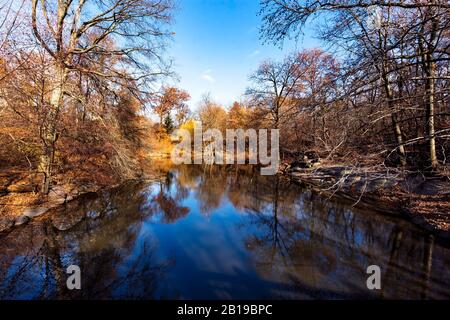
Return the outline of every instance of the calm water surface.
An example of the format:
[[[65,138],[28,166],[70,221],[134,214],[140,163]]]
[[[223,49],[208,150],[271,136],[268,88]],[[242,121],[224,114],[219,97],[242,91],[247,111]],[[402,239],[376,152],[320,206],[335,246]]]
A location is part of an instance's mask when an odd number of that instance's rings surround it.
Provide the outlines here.
[[[200,166],[175,167],[162,182],[128,184],[112,191],[74,201],[39,220],[14,230],[0,238],[0,299],[92,298],[101,299],[174,299],[256,299],[260,298],[301,299],[397,298],[420,299],[433,298],[450,299],[450,251],[448,242],[436,239],[402,219],[352,207],[351,204],[336,200],[331,201],[278,177],[263,177],[249,169],[230,169],[216,168],[205,170]],[[82,271],[82,291],[66,290],[66,267],[72,264],[79,265]],[[371,291],[366,288],[366,267],[373,264],[380,266],[382,273],[382,290]]]

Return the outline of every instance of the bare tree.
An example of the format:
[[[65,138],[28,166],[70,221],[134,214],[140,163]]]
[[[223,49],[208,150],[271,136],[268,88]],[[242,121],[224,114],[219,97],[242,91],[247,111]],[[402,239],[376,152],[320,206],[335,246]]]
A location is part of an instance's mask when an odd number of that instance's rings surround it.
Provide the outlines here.
[[[164,25],[170,21],[171,0],[105,0],[101,1],[91,0],[31,0],[31,21],[33,33],[39,45],[43,47],[53,60],[52,71],[54,75],[52,87],[49,93],[49,100],[43,128],[40,133],[43,144],[43,152],[40,163],[39,169],[44,175],[42,191],[45,195],[49,192],[55,153],[59,132],[58,125],[61,111],[64,107],[66,99],[72,97],[68,84],[70,77],[80,73],[94,78],[103,83],[104,87],[113,90],[117,85],[126,86],[128,83],[136,95],[145,93],[155,76],[165,73],[160,65],[156,70],[154,60],[163,62],[159,54],[164,45],[163,40],[169,34]]]
[[[294,56],[288,56],[282,62],[277,62],[268,60],[263,62],[256,71],[249,77],[254,86],[247,89],[247,95],[251,97],[252,105],[264,111],[270,117],[271,123],[275,128],[279,128],[280,123],[288,113],[284,112],[288,106],[299,91],[303,74],[300,70],[298,59]]]
[[[398,151],[401,165],[406,165],[407,155],[404,147],[422,141],[428,141],[428,156],[430,167],[436,169],[438,162],[436,151],[436,140],[439,133],[446,132],[446,128],[436,131],[436,81],[440,80],[441,86],[443,78],[439,78],[438,63],[448,64],[449,56],[448,43],[449,5],[447,1],[438,0],[428,1],[392,1],[347,0],[341,1],[280,0],[262,0],[263,25],[262,36],[269,41],[279,42],[291,35],[298,36],[308,23],[320,17],[321,37],[335,48],[346,61],[346,67],[342,75],[350,84],[342,93],[342,97],[359,97],[351,103],[363,104],[367,92],[377,93],[377,86],[382,87],[384,96],[372,101],[381,105],[387,104],[387,113],[381,107],[373,114],[377,117],[371,124],[382,121],[389,116],[393,136],[396,142],[393,150]],[[411,119],[415,120],[425,118],[426,136],[409,137],[402,126],[406,126]],[[378,12],[377,23],[370,25],[370,11],[375,8]],[[426,116],[421,115],[422,109],[426,110]],[[413,101],[425,101],[421,105]],[[424,82],[424,89],[420,88]]]

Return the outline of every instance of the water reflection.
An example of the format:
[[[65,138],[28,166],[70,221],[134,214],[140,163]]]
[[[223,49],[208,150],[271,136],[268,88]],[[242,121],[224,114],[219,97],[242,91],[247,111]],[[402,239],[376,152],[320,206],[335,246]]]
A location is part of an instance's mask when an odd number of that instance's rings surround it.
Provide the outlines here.
[[[203,299],[226,298],[288,298],[292,299],[355,298],[450,298],[449,244],[437,240],[401,219],[353,208],[347,203],[325,199],[308,190],[302,189],[279,177],[263,177],[251,167],[218,167],[180,166],[169,172],[163,180],[153,183],[132,183],[112,191],[89,197],[60,208],[46,218],[15,230],[0,240],[0,298],[28,299],[57,298],[109,299],[120,298],[199,298]],[[65,268],[71,264],[80,265],[82,272],[82,291],[67,291]],[[380,265],[382,272],[382,290],[371,291],[366,288],[366,267],[372,264]]]
[[[14,231],[2,239],[0,246],[1,257],[0,264],[0,298],[5,299],[18,298],[22,299],[69,298],[99,299],[153,297],[158,282],[162,280],[166,271],[173,262],[156,260],[157,241],[150,236],[141,236],[142,224],[152,211],[152,203],[148,201],[148,192],[144,192],[144,184],[134,184],[117,189],[112,192],[84,198],[80,201],[70,203],[51,214],[51,218],[36,222]],[[69,291],[66,287],[67,275],[64,270],[72,263],[80,266],[82,273],[82,290]]]

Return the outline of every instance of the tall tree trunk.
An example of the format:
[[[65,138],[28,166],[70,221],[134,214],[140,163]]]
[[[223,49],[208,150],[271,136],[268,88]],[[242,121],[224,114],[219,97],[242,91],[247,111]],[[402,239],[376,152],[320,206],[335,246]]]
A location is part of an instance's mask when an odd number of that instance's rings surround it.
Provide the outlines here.
[[[51,186],[52,172],[54,162],[56,147],[56,143],[58,136],[57,129],[57,125],[64,92],[64,87],[67,76],[67,70],[63,65],[57,64],[55,72],[56,74],[54,86],[51,94],[49,107],[41,132],[41,138],[43,145],[43,151],[40,159],[39,170],[43,175],[43,179],[41,189],[42,194],[48,194]]]
[[[427,54],[428,68],[426,83],[425,87],[426,91],[427,100],[426,107],[426,111],[427,131],[429,138],[429,148],[430,164],[433,170],[438,167],[438,163],[436,151],[435,132],[435,75],[435,63],[432,59],[431,55]]]
[[[426,106],[425,130],[428,136],[430,165],[432,169],[436,169],[438,167],[438,163],[436,151],[435,126],[435,87],[436,65],[435,61],[433,59],[433,54],[436,48],[435,43],[439,26],[439,20],[436,12],[433,8],[429,8],[426,12],[423,20],[420,32],[418,36],[418,43],[422,65],[425,75],[425,108]],[[430,26],[427,28],[428,21],[430,21]],[[435,3],[435,1],[431,1],[431,3]],[[428,34],[428,39],[425,38]]]
[[[388,106],[391,111],[391,118],[392,126],[395,137],[398,147],[398,153],[400,157],[400,164],[405,167],[406,163],[406,155],[402,133],[401,127],[398,121],[397,116],[395,109],[394,98],[391,86],[384,65],[383,67],[383,77],[384,87],[387,99]]]
[[[386,37],[386,33],[383,34],[382,30],[379,30],[378,37],[379,44],[379,48],[382,49],[382,53],[381,70],[381,76],[387,100],[388,107],[391,112],[391,119],[393,132],[396,140],[397,146],[398,154],[400,158],[400,163],[402,166],[406,166],[406,155],[403,138],[402,130],[397,118],[397,112],[395,109],[394,94],[391,85],[388,72],[388,53],[386,44],[387,42]]]

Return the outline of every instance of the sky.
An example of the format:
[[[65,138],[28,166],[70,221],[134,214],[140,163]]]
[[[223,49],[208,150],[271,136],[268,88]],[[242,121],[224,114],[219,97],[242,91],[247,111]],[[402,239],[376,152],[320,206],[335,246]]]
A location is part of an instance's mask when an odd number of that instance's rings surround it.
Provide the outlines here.
[[[230,106],[233,101],[238,101],[249,85],[248,76],[256,69],[260,62],[269,58],[277,60],[296,50],[320,46],[320,42],[311,36],[312,31],[308,30],[298,41],[286,41],[281,48],[272,44],[264,44],[260,37],[258,29],[261,25],[261,18],[257,14],[259,10],[259,0],[179,0],[174,15],[174,38],[169,48],[169,54],[174,60],[173,68],[179,81],[174,84],[189,92],[191,96],[190,106],[192,110],[196,109],[203,94],[209,92],[214,100],[226,107]]]

